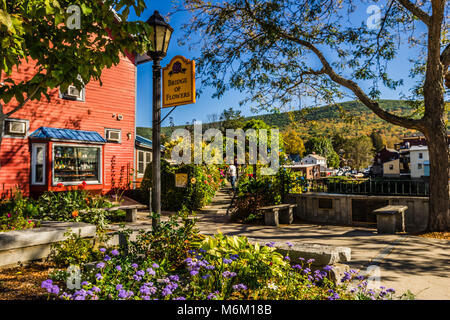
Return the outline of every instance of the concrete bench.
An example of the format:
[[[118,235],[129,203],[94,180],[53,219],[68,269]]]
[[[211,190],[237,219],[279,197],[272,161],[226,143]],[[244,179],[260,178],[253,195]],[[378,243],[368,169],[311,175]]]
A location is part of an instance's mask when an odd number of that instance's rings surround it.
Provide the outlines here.
[[[404,205],[390,205],[374,210],[373,213],[377,215],[377,229],[378,233],[391,234],[395,234],[396,231],[405,232],[405,211],[409,208]]]
[[[264,215],[264,219],[265,225],[277,226],[281,223],[282,224],[291,224],[293,221],[293,209],[298,205],[294,204],[280,204],[276,205],[258,208],[258,211],[263,211]]]
[[[126,213],[125,221],[128,222],[136,222],[137,220],[137,210],[140,209],[146,209],[147,207],[146,205],[138,204],[134,204],[130,205],[122,205],[106,208],[100,208],[105,211],[109,211],[124,210]],[[86,212],[85,210],[81,210],[80,212]]]
[[[106,211],[125,210],[126,214],[125,222],[136,222],[137,220],[137,210],[140,209],[146,209],[147,207],[146,205],[136,204],[134,205],[124,205],[108,208],[104,208],[105,212]]]

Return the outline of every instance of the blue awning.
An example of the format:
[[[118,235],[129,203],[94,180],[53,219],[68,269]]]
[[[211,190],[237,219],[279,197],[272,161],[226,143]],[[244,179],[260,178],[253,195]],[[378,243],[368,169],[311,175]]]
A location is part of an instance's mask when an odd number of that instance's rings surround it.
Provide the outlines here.
[[[152,140],[150,140],[139,135],[136,135],[135,141],[137,146],[147,147],[148,148],[152,148],[153,144],[152,145]],[[165,147],[162,145],[160,146],[161,150],[164,150]]]
[[[68,129],[55,128],[45,127],[41,127],[37,129],[37,130],[30,134],[29,138],[36,139],[61,140],[59,141],[73,141],[101,143],[105,143],[107,142],[98,132],[92,131],[87,131]]]

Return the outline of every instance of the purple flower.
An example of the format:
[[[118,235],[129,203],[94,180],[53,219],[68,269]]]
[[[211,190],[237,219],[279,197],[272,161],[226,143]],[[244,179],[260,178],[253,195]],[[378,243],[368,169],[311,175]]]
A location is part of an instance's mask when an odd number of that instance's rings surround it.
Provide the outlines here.
[[[290,248],[294,245],[290,242],[286,242],[286,244],[287,244],[289,248]]]
[[[114,268],[118,271],[122,271],[122,269],[120,265],[118,265]]]
[[[111,253],[114,257],[115,256],[119,255],[119,251],[116,249],[115,249],[111,251]]]
[[[142,279],[143,278],[139,276],[135,274],[134,276],[133,274],[133,279],[136,281],[141,281]]]
[[[104,261],[108,261],[111,260],[111,256],[110,258],[107,254],[104,259]]]
[[[95,276],[97,280],[102,280],[103,278],[103,276],[99,273],[98,272]]]
[[[93,286],[92,289],[93,292],[100,292],[101,290],[101,289],[95,286]]]
[[[166,296],[172,294],[172,291],[167,286],[163,289],[162,294],[164,296]]]
[[[99,269],[101,269],[105,267],[105,263],[104,262],[100,262],[95,266]]]
[[[205,274],[207,275],[203,275],[202,278],[205,279],[209,278],[211,275],[209,274]]]
[[[134,263],[131,265],[131,267],[136,268],[138,268],[138,264]]]
[[[46,280],[41,283],[41,288],[48,288],[52,286],[53,284],[52,280],[50,279]]]
[[[192,270],[191,272],[190,270],[190,274],[193,276],[194,276],[198,274],[198,271],[196,270]]]
[[[81,284],[81,286],[84,286],[89,285],[89,282],[87,281],[83,281]]]
[[[271,241],[273,242],[266,243],[266,246],[271,247],[273,247],[275,243],[276,242]]]
[[[237,291],[242,290],[247,290],[247,287],[243,284],[236,284],[238,285],[233,285],[232,288]]]
[[[208,300],[217,299],[217,294],[220,292],[216,291],[213,293],[208,294],[207,298]]]
[[[53,285],[50,289],[47,289],[48,292],[54,294],[58,294],[60,291],[59,287],[57,285]]]
[[[236,275],[236,273],[235,272],[225,271],[221,274],[224,276],[224,277],[228,279],[229,278],[235,277]]]
[[[307,260],[307,263],[309,264],[315,261],[315,259],[311,259]]]
[[[99,251],[103,253],[107,251],[106,250],[105,248],[100,248]]]
[[[156,269],[160,267],[159,266],[157,263],[154,263],[153,262],[152,267]]]
[[[179,297],[173,299],[175,300],[186,300],[186,298],[181,296]]]
[[[288,261],[290,261],[290,257],[289,256],[285,256],[284,259]]]
[[[326,265],[323,269],[324,271],[328,271],[327,272],[332,270],[332,266]]]
[[[122,299],[126,299],[128,296],[127,292],[124,290],[120,290],[118,296],[118,297]]]
[[[233,262],[233,260],[225,258],[223,260],[224,265],[225,264],[229,264]]]
[[[145,271],[144,270],[140,270],[136,272],[136,275],[140,276],[144,276],[145,275]]]
[[[155,275],[155,271],[151,268],[147,268],[146,270],[148,274],[152,275],[153,277]]]
[[[230,259],[234,261],[238,259],[239,259],[239,255],[237,254],[231,254],[230,257]]]
[[[302,268],[303,267],[298,264],[295,265],[291,267],[294,269],[296,269],[301,270]]]
[[[178,282],[179,280],[179,276],[177,275],[173,275],[169,276],[169,279],[172,281]]]

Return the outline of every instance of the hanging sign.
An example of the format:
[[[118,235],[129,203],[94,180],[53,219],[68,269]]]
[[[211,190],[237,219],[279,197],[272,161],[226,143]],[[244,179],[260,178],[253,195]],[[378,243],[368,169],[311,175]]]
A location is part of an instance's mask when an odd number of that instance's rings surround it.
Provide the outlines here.
[[[168,65],[163,68],[162,76],[163,86],[163,92],[162,107],[169,107],[187,104],[195,103],[195,61],[186,59],[184,56],[179,55],[174,57]]]
[[[188,175],[185,173],[176,173],[175,176],[175,187],[179,187],[184,188],[187,186]]]

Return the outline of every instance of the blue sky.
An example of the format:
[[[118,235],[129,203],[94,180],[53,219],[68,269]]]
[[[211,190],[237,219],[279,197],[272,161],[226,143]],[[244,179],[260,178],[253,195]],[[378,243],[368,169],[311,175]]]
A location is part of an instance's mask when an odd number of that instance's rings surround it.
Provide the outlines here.
[[[206,122],[208,114],[216,113],[220,113],[226,108],[232,107],[241,110],[243,115],[247,116],[254,115],[250,110],[251,105],[241,106],[237,103],[245,97],[245,93],[241,93],[234,91],[229,91],[219,100],[211,97],[214,91],[212,88],[203,88],[203,92],[195,104],[185,105],[177,107],[170,115],[174,120],[175,124],[179,125],[192,122],[193,119],[200,121]],[[136,126],[151,127],[152,115],[152,61],[139,65],[137,73],[137,109]],[[161,64],[163,67],[168,64],[173,57],[177,55],[182,55],[189,59],[192,59],[199,55],[199,51],[191,51],[186,47],[179,46],[178,41],[183,35],[181,28],[182,23],[186,22],[190,18],[184,13],[178,13],[171,16],[169,23],[174,29],[174,32],[169,47],[167,56],[162,60]],[[407,81],[410,66],[408,60],[411,51],[403,48],[400,52],[400,57],[389,71],[397,77],[402,77],[405,81],[405,85],[403,91],[405,94],[411,82]],[[171,1],[147,1],[147,8],[142,15],[138,18],[130,14],[130,20],[147,20],[157,9],[164,17],[171,9]],[[400,90],[394,92],[386,90],[382,90],[382,99],[400,99]],[[363,21],[370,15],[366,13],[367,5],[362,5],[355,16]],[[161,111],[163,117],[173,108],[165,108]],[[166,126],[170,123],[167,118],[161,125]]]

